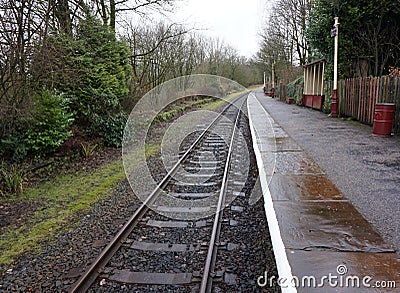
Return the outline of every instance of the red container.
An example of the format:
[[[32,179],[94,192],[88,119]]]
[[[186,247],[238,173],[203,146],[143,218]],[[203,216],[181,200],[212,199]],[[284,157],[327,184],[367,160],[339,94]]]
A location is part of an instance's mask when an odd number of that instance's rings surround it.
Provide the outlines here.
[[[395,104],[391,103],[380,103],[375,105],[374,119],[373,128],[373,135],[378,136],[390,136],[392,131],[392,124],[394,116],[395,110]]]
[[[286,99],[286,103],[290,104],[294,104],[294,98],[291,98],[287,97]]]

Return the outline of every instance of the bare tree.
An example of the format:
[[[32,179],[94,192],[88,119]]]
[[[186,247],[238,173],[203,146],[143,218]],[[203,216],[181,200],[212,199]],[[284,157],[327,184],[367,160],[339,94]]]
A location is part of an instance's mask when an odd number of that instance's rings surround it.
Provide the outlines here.
[[[110,26],[114,31],[116,27],[117,15],[124,12],[134,12],[138,14],[144,15],[146,10],[155,10],[162,11],[167,9],[172,6],[174,0],[111,0],[107,1],[103,0],[94,0],[95,4],[97,8],[96,12],[98,13],[103,21],[103,24]]]
[[[51,4],[44,1],[36,1],[32,0],[20,1],[13,0],[9,1],[1,0],[0,3],[0,106],[0,136],[11,132],[16,127],[19,117],[28,116],[31,108],[31,94],[29,80],[29,71],[32,60],[33,53],[40,44],[43,39],[49,24]]]
[[[194,65],[192,60],[193,54],[193,45],[187,37],[190,30],[176,24],[169,24],[159,23],[154,26],[142,25],[140,26],[131,24],[125,28],[124,38],[131,50],[132,54],[130,58],[133,70],[133,74],[130,87],[133,99],[133,103],[147,91],[168,79],[183,75],[190,74]],[[130,103],[128,107],[133,106]]]
[[[262,36],[264,44],[262,45],[268,44],[269,47],[272,43],[275,47],[279,46],[279,54],[284,60],[292,63],[305,64],[308,60],[308,43],[305,34],[307,23],[312,6],[312,0],[279,0],[273,7],[270,18],[266,25],[266,28]]]

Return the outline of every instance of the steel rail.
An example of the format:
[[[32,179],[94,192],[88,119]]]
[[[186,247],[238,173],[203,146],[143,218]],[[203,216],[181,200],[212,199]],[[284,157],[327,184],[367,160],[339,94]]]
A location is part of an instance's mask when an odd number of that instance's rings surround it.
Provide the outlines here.
[[[216,243],[218,241],[220,233],[222,216],[223,216],[223,207],[225,203],[226,196],[228,175],[230,167],[236,130],[236,126],[238,125],[239,119],[244,102],[243,103],[238,110],[238,111],[233,128],[232,135],[228,151],[227,159],[225,165],[221,188],[217,206],[216,214],[214,219],[213,228],[210,241],[206,260],[201,283],[200,288],[200,293],[211,292],[212,288],[212,278],[210,275],[214,268],[216,259],[217,252]]]
[[[171,178],[177,172],[178,168],[183,161],[186,160],[189,155],[206,134],[223,115],[227,109],[232,105],[228,104],[224,109],[210,124],[199,136],[195,141],[171,169],[158,185],[129,219],[127,222],[119,231],[110,242],[100,253],[96,258],[69,290],[70,293],[81,292],[86,292],[101,273],[109,261],[122,245],[137,224],[139,219],[147,212],[149,208],[148,205],[152,203],[162,192],[164,187],[167,185]],[[235,101],[239,100],[244,95],[240,95]]]

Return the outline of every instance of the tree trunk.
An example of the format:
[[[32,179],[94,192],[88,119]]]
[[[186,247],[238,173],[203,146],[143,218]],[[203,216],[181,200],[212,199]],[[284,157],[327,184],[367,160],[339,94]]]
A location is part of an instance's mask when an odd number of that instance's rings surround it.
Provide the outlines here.
[[[69,36],[72,36],[72,23],[70,15],[70,11],[69,7],[68,0],[58,0],[56,5],[55,8],[55,15],[59,23],[60,28],[60,32],[64,33]]]
[[[110,25],[111,29],[115,32],[116,22],[116,5],[115,0],[110,0]]]
[[[103,25],[108,25],[108,19],[106,5],[104,0],[100,0],[99,2],[101,9],[101,17],[103,21]]]

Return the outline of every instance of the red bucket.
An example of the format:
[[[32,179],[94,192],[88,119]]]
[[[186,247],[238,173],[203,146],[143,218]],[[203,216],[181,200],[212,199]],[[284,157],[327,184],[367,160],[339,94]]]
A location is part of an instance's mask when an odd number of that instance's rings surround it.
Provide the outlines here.
[[[392,124],[394,116],[395,110],[395,104],[391,103],[380,103],[375,105],[374,119],[373,128],[373,135],[380,136],[390,136],[392,131]]]

